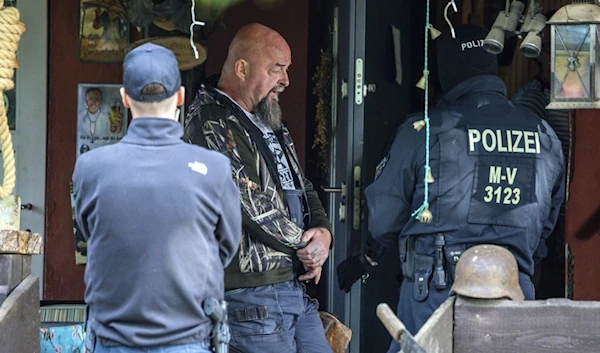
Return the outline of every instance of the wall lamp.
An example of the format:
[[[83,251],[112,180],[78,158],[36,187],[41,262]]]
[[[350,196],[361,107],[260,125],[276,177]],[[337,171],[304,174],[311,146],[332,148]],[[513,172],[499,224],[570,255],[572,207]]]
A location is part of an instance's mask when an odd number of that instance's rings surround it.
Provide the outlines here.
[[[600,109],[600,7],[597,2],[578,2],[564,6],[557,11],[548,22],[550,26],[551,42],[550,58],[551,74],[551,91],[549,109]]]

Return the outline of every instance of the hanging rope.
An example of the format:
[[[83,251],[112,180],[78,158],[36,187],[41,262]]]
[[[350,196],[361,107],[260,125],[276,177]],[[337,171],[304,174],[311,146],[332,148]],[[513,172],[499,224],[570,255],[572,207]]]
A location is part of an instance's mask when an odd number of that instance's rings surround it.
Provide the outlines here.
[[[424,200],[422,205],[412,213],[412,216],[422,222],[430,223],[432,220],[432,214],[429,208],[428,198],[429,195],[428,184],[434,181],[431,173],[430,164],[430,126],[428,113],[429,91],[428,87],[429,81],[428,59],[429,45],[429,41],[428,34],[431,27],[430,20],[430,0],[427,0],[426,13],[424,43],[424,65],[423,76],[425,80],[424,91],[425,91],[424,120],[413,123],[414,128],[418,131],[422,130],[423,124],[426,128],[425,164],[424,171]]]
[[[20,20],[20,14],[18,9],[12,6],[4,8],[3,3],[0,3],[0,95],[4,95],[4,90],[9,90],[14,88],[14,69],[18,67],[16,56],[19,41],[23,32],[25,32],[25,26]],[[10,131],[8,125],[6,108],[4,103],[4,99],[0,99],[0,137],[3,161],[4,175],[3,183],[0,189],[0,199],[3,199],[10,195],[14,188],[16,179],[14,153]]]
[[[201,26],[205,26],[205,22],[199,21],[196,20],[195,13],[195,0],[191,0],[191,10],[192,22],[190,25],[190,43],[194,51],[195,59],[198,59],[199,57],[198,51],[193,39],[194,35],[194,26],[197,25]]]

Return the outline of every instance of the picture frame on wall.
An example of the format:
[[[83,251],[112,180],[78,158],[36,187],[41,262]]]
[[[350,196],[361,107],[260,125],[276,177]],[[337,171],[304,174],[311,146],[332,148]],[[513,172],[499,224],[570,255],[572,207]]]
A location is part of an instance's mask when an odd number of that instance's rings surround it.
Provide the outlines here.
[[[78,158],[83,154],[97,148],[118,142],[125,136],[128,124],[128,110],[123,105],[120,94],[121,84],[109,84],[86,83],[78,85],[77,118],[76,157]],[[75,218],[75,195],[71,184],[71,200],[73,223],[73,229],[75,240],[75,250],[76,264],[86,264],[87,244],[80,231]]]
[[[126,132],[128,120],[128,110],[123,105],[120,94],[121,84],[109,84],[85,83],[78,85],[77,120],[76,153],[77,157],[86,152],[99,147],[117,142],[122,139]]]
[[[130,28],[126,12],[126,7],[123,0],[79,0],[79,14],[80,12],[78,47],[80,61],[97,62],[119,62],[123,60],[124,55],[124,51],[130,41]]]

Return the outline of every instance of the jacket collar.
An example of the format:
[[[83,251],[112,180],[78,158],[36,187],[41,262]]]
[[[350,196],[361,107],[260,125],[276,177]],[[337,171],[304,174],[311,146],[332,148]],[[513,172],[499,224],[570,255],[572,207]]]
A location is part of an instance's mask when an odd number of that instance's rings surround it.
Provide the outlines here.
[[[174,120],[163,118],[144,117],[133,119],[122,142],[131,144],[155,146],[169,145],[179,143],[184,143],[181,139],[183,135],[183,129],[180,123]]]
[[[218,79],[213,76],[203,83],[198,92],[198,96],[203,96],[200,105],[209,104],[216,102],[230,110],[240,124],[247,132],[252,140],[256,145],[262,155],[267,156],[271,155],[271,150],[264,140],[262,131],[256,125],[247,115],[241,107],[228,96],[224,95],[217,91],[216,86]],[[293,147],[291,147],[291,137],[284,121],[281,129],[273,131],[282,146],[290,164],[294,171],[294,176],[298,185],[302,185],[302,189],[304,189],[300,164],[296,153]],[[272,158],[264,158],[271,174],[280,186],[279,175],[276,164]]]
[[[495,75],[478,75],[463,81],[446,93],[437,105],[441,106],[454,103],[466,95],[478,92],[497,93],[506,96],[506,87],[502,79]]]

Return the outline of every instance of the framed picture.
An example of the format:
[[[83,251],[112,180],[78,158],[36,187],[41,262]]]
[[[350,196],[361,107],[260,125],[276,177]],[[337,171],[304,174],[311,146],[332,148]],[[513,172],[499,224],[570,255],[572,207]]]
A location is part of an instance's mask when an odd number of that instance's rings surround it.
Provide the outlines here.
[[[119,91],[122,85],[116,84],[78,84],[77,121],[76,152],[77,158],[88,151],[120,141],[126,134],[128,118],[128,110],[123,106]],[[75,207],[73,190],[71,185],[71,194],[73,225],[75,240],[76,264],[85,264],[87,244],[79,231],[79,228],[75,220]]]
[[[76,139],[77,157],[86,152],[98,147],[114,143],[122,139],[127,129],[128,111],[123,105],[119,91],[122,85],[116,84],[78,84],[77,123],[77,134]]]
[[[106,62],[118,62],[123,60],[125,47],[129,44],[130,32],[126,12],[125,0],[78,0],[80,12],[79,31],[79,59],[83,61]]]

